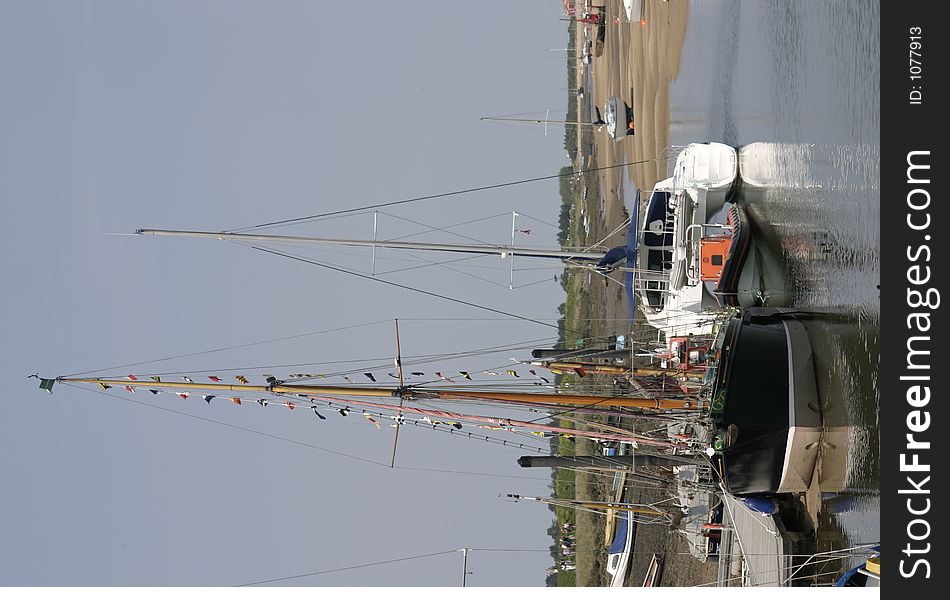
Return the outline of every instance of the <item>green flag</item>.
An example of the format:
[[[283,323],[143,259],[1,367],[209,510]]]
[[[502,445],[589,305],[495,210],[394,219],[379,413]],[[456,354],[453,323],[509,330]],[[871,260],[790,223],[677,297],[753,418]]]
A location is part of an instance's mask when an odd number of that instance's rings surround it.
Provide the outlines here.
[[[52,388],[55,382],[55,379],[49,379],[41,378],[39,388],[45,390],[49,393],[52,393]]]

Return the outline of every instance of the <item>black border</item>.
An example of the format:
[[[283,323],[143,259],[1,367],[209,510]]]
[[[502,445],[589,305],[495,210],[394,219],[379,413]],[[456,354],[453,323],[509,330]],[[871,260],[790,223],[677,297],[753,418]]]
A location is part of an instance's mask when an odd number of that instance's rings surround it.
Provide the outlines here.
[[[938,2],[890,2],[881,4],[881,359],[880,370],[882,586],[888,595],[911,597],[937,597],[939,583],[948,566],[942,546],[947,544],[946,509],[940,490],[949,483],[942,472],[947,446],[940,443],[948,423],[940,377],[947,354],[942,349],[947,338],[942,304],[950,302],[950,287],[946,287],[947,242],[950,223],[942,184],[946,154],[941,145],[949,142],[941,134],[949,105],[941,81],[950,55],[947,51],[948,30]],[[931,442],[931,450],[920,452],[920,461],[931,464],[927,486],[932,507],[924,517],[930,525],[929,539],[911,542],[906,531],[912,516],[907,507],[907,474],[900,469],[901,453],[907,453],[908,415],[914,408],[905,400],[910,382],[900,380],[906,369],[908,336],[923,335],[908,325],[908,315],[918,309],[908,307],[908,289],[924,290],[929,286],[941,292],[941,306],[931,311],[930,342],[916,342],[916,348],[929,350],[931,400],[922,410],[930,411],[930,427],[916,438]],[[907,184],[907,153],[917,150],[929,150],[931,183],[925,186],[932,197],[928,211],[932,223],[926,231],[913,231],[908,225],[907,193],[917,186]],[[910,80],[910,27],[921,27],[921,80]],[[931,267],[931,281],[918,288],[908,282],[908,270],[914,263]],[[930,565],[929,579],[921,565],[910,578],[901,575],[901,560],[907,573],[917,558],[924,558]],[[932,253],[930,262],[910,260],[908,249],[915,253],[921,245],[928,245]],[[909,541],[919,548],[930,542],[929,553],[912,555],[903,553]],[[923,96],[919,105],[910,104],[910,92],[918,85]],[[919,495],[916,508],[924,506],[924,495]],[[918,523],[916,534],[925,529]]]

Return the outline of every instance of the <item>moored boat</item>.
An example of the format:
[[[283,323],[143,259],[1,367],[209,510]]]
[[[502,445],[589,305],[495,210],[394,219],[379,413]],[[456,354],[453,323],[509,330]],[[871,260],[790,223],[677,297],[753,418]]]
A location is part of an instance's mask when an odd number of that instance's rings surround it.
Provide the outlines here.
[[[737,496],[764,495],[806,491],[811,484],[820,449],[822,420],[812,350],[807,330],[801,320],[789,309],[751,308],[729,321],[723,341],[711,397],[711,414],[720,432],[714,445],[722,460],[721,473],[726,490]]]

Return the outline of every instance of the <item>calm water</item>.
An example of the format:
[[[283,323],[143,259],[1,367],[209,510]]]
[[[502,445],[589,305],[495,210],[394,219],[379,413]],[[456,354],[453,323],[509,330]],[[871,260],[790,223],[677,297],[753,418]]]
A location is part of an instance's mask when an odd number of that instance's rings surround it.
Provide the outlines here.
[[[827,436],[822,452],[822,497],[818,534],[820,550],[880,540],[878,403],[880,234],[879,191],[879,8],[876,2],[787,2],[775,1],[690,2],[689,25],[679,77],[671,88],[671,144],[718,140],[740,148],[740,199],[763,234],[782,248],[794,306],[814,315],[806,320],[815,351]]]

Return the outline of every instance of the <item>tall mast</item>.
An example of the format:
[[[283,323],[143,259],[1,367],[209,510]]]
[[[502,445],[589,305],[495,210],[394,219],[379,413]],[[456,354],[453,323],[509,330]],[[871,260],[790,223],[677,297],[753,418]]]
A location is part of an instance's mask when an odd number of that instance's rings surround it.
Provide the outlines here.
[[[237,392],[258,392],[263,393],[396,398],[408,400],[466,400],[577,406],[619,407],[664,410],[680,410],[697,408],[697,402],[692,399],[642,398],[595,396],[568,394],[505,392],[459,389],[425,389],[408,387],[388,388],[367,387],[323,386],[303,384],[288,384],[278,381],[266,385],[210,383],[137,381],[91,378],[74,378],[60,377],[49,381],[98,384],[119,387],[139,387],[149,389],[186,389]]]
[[[482,121],[518,122],[522,122],[540,124],[563,124],[591,126],[600,126],[600,123],[595,123],[587,121],[552,120],[548,119],[513,118],[508,117],[480,117]]]
[[[590,252],[494,245],[488,245],[410,242],[400,241],[319,238],[302,236],[289,236],[177,230],[138,229],[135,234],[186,237],[209,238],[234,241],[253,242],[304,243],[308,244],[368,247],[378,247],[415,250],[431,250],[488,255],[498,255],[505,258],[511,255],[581,260],[586,261],[599,261],[603,256],[604,252]]]

